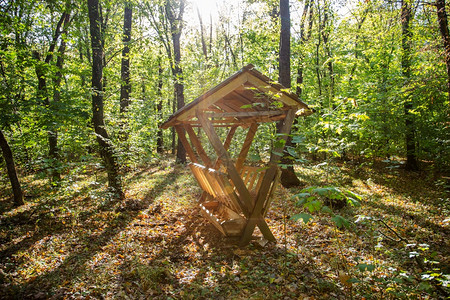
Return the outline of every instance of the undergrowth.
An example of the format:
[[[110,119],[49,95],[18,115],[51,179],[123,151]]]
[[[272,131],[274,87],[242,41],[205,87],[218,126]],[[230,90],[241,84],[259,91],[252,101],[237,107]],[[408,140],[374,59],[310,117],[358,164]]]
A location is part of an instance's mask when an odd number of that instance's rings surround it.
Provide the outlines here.
[[[223,238],[199,213],[196,200],[201,193],[187,167],[173,164],[171,158],[144,166],[130,168],[124,176],[126,199],[122,201],[115,199],[105,186],[106,180],[99,166],[77,166],[66,174],[59,188],[48,189],[48,184],[42,177],[31,175],[21,177],[27,197],[25,206],[12,208],[6,175],[2,175],[0,186],[0,299],[48,298],[107,299],[121,298],[188,299],[274,299],[278,298],[343,299],[397,299],[402,298],[443,299],[449,296],[450,251],[449,238],[449,196],[437,175],[430,172],[408,173],[385,162],[338,163],[328,166],[310,164],[295,169],[305,185],[297,189],[278,189],[267,217],[268,224],[277,239],[277,244],[265,243],[255,231],[255,238],[248,247],[238,248],[233,240]],[[326,201],[332,197],[359,205],[330,206]],[[299,204],[301,197],[308,200]]]

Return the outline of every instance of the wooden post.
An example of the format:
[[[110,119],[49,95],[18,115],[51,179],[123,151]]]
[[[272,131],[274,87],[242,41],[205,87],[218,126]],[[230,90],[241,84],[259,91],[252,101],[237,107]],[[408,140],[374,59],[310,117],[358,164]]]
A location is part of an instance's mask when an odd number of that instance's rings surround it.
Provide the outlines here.
[[[269,167],[264,176],[261,187],[258,193],[256,203],[249,220],[244,230],[240,243],[242,245],[246,245],[250,242],[256,223],[267,240],[276,240],[262,217],[262,210],[270,188],[271,184],[274,180],[277,173],[277,162],[280,158],[285,144],[272,150],[271,158],[269,163]],[[295,109],[290,109],[287,114],[285,119],[279,122],[283,122],[278,133],[282,135],[280,139],[286,140],[291,128],[295,115]]]
[[[197,110],[197,117],[201,124],[207,136],[221,161],[222,161],[227,170],[227,174],[231,179],[239,194],[239,198],[244,206],[249,212],[253,211],[252,203],[250,194],[229,156],[213,127],[210,121],[206,118],[204,114]]]
[[[187,153],[189,157],[193,163],[198,163],[197,157],[191,147],[191,146],[186,138],[186,136],[182,126],[181,125],[177,125],[176,127],[175,125],[175,129],[181,142],[186,150]]]
[[[257,122],[250,125],[246,138],[244,142],[240,153],[236,162],[236,168],[238,172],[240,172],[243,166],[243,165],[248,153],[254,137],[256,133],[258,126]]]
[[[202,146],[200,141],[194,131],[191,125],[186,124],[184,126],[187,132],[192,143],[203,162],[207,167],[212,167],[212,162],[210,158],[209,158],[204,150],[203,146]]]

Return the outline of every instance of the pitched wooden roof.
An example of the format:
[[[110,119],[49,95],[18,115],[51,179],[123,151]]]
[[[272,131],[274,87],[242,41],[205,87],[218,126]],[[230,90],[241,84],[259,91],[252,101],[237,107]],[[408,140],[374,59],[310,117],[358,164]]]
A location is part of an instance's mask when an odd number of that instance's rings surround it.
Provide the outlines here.
[[[293,93],[288,92],[288,89],[275,82],[255,69],[253,65],[249,64],[222,82],[176,112],[164,123],[160,127],[164,129],[181,124],[190,124],[194,126],[200,126],[196,116],[198,111],[204,112],[209,117],[213,118],[213,122],[214,126],[221,126],[244,125],[248,124],[275,121],[285,118],[286,113],[290,108],[298,108],[298,115],[310,115],[313,111]]]

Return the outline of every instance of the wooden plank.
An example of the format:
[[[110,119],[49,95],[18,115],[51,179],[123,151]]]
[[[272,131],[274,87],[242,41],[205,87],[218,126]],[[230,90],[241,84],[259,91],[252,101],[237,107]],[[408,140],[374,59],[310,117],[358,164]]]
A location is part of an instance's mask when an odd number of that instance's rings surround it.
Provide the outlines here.
[[[285,114],[282,114],[278,115],[269,117],[263,116],[259,116],[244,118],[239,119],[240,122],[245,123],[263,123],[272,122],[285,119]]]
[[[223,86],[213,93],[205,97],[200,98],[200,100],[197,104],[196,107],[192,107],[192,109],[183,112],[179,115],[177,119],[181,121],[188,119],[190,116],[194,116],[196,110],[203,110],[207,108],[212,104],[219,100],[232,91],[243,84],[248,81],[246,73],[243,73],[239,76],[238,76]]]
[[[235,194],[233,189],[230,184],[225,174],[221,174],[220,172],[216,171],[210,173],[212,174],[210,175],[214,176],[215,180],[219,186],[218,189],[220,189],[222,195],[224,199],[223,200],[227,206],[237,211],[240,211],[240,207],[239,202],[237,199],[237,195]]]
[[[257,172],[253,172],[251,173],[252,175],[247,185],[247,186],[250,192],[251,191],[254,189],[254,184],[259,174],[259,178],[262,178],[262,175]],[[255,189],[256,191],[257,193],[257,189]]]
[[[181,126],[175,126],[175,129],[180,140],[182,144],[186,150],[186,152],[188,155],[192,163],[198,163],[197,157],[196,156],[191,147],[191,146],[186,138],[185,132],[183,127]]]
[[[265,238],[273,241],[274,237],[262,216],[262,209],[266,201],[271,184],[274,180],[277,172],[277,162],[280,158],[280,154],[282,153],[284,146],[273,149],[268,169],[265,174],[260,188],[258,192],[256,203],[242,236],[240,241],[241,245],[245,245],[249,243],[255,227],[257,224]],[[286,140],[291,128],[295,115],[295,109],[290,109],[284,121],[280,121],[282,123],[278,132],[281,136],[280,139]]]
[[[202,203],[202,204],[205,208],[209,210],[213,210],[219,207],[220,203],[217,201],[210,201],[206,202]]]
[[[281,96],[277,99],[280,100],[284,103],[289,106],[294,106],[298,108],[300,108],[309,109],[307,105],[305,103],[294,100],[293,97],[289,96],[284,92],[280,92],[279,88],[273,87],[276,85],[270,83],[259,78],[253,74],[249,73],[248,76],[248,80],[251,84],[255,85],[258,89],[267,93],[278,94]],[[278,86],[282,88],[284,87],[280,86]]]
[[[224,147],[227,151],[231,143],[233,137],[235,133],[238,126],[234,125],[235,126],[231,127],[227,135],[226,139],[224,143]],[[220,168],[221,162],[220,158],[217,158],[214,164],[214,169],[218,170]],[[205,190],[199,198],[199,202],[201,202],[206,199],[206,198],[208,194]],[[239,208],[239,204],[237,204],[237,208]]]
[[[205,177],[202,170],[201,165],[196,164],[192,163],[193,164],[189,164],[189,168],[190,167],[193,174],[202,189],[209,194],[214,197],[216,197],[215,191],[213,190]]]
[[[201,211],[204,216],[208,218],[211,222],[222,234],[226,236],[227,235],[222,226],[220,223],[220,220],[210,211],[204,206],[201,203],[200,205]]]
[[[205,113],[205,116],[209,118],[234,118],[255,117],[276,116],[284,113],[284,111],[278,111],[267,110],[265,111],[238,111],[234,112],[214,113]]]
[[[263,217],[265,217],[270,207],[273,197],[273,195],[279,183],[279,182],[281,175],[281,171],[278,167],[277,173],[275,176],[275,180],[274,180],[270,189],[268,195],[266,202],[264,205],[263,212]]]
[[[242,147],[240,153],[236,162],[236,168],[239,173],[242,168],[245,160],[247,156],[255,135],[258,128],[258,124],[254,123],[253,125],[252,123],[248,131]]]
[[[216,120],[211,120],[211,123],[215,124],[220,123],[235,123],[239,122],[239,120],[233,119],[214,119]],[[186,121],[179,124],[185,125],[184,124],[194,125],[198,125],[200,124],[198,120],[189,120],[191,121]],[[230,126],[229,124],[228,126]]]
[[[197,116],[201,123],[204,130],[217,154],[226,168],[228,175],[232,181],[237,190],[239,194],[239,198],[242,203],[241,211],[248,210],[249,212],[253,210],[251,196],[235,167],[223,145],[209,120],[204,116],[205,115],[198,110]]]
[[[191,125],[185,125],[186,132],[187,132],[192,143],[203,162],[205,166],[210,167],[212,167],[212,162],[211,160],[206,153],[201,143],[193,129]]]
[[[227,152],[230,146],[235,133],[238,127],[237,125],[233,125],[235,126],[231,127],[228,133],[224,143],[224,148]],[[218,170],[220,168],[221,162],[220,158],[218,157],[214,165],[214,169]]]

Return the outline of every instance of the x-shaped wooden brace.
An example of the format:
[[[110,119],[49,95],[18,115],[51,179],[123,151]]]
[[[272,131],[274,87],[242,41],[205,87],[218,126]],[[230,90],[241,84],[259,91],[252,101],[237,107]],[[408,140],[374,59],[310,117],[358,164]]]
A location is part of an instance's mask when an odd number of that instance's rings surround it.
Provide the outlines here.
[[[218,156],[223,163],[227,170],[228,175],[235,186],[239,194],[240,205],[245,217],[248,221],[240,241],[241,245],[245,245],[249,243],[256,225],[259,227],[264,237],[271,242],[276,240],[263,217],[263,212],[264,204],[268,194],[272,182],[273,182],[277,172],[277,163],[280,157],[284,147],[284,143],[273,150],[269,164],[269,168],[265,174],[259,191],[255,203],[253,203],[249,192],[237,170],[220,139],[214,129],[213,125],[205,115],[201,112],[197,110],[197,117],[201,125]],[[295,109],[290,109],[287,113],[285,118],[279,127],[278,133],[281,139],[286,140],[291,128],[295,114]]]

